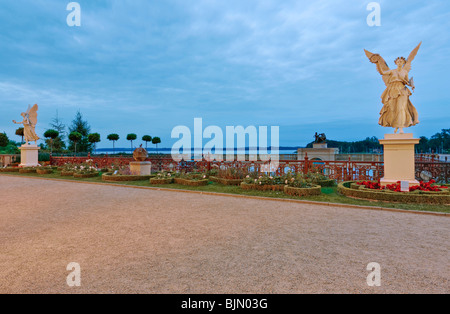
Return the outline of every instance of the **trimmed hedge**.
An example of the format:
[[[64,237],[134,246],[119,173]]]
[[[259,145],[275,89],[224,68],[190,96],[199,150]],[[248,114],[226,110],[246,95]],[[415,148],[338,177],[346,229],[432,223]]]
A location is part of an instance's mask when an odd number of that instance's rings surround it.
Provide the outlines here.
[[[173,178],[167,179],[163,179],[151,178],[150,180],[150,184],[158,185],[169,184],[173,183],[174,179]]]
[[[174,181],[177,184],[188,186],[204,186],[208,185],[209,181],[208,179],[200,180],[192,180],[181,178],[175,178]]]
[[[16,167],[10,167],[8,168],[0,168],[0,172],[19,172],[20,170],[20,168]]]
[[[233,185],[238,186],[245,180],[241,179],[227,179],[211,176],[210,179],[211,181],[224,185]]]
[[[37,174],[42,175],[52,174],[53,173],[53,169],[38,169],[40,168],[36,169]]]
[[[252,184],[248,184],[244,182],[243,181],[240,185],[240,187],[244,190],[250,190],[269,191],[284,191],[284,189],[285,185],[266,185]]]
[[[425,192],[421,191],[409,192],[399,192],[375,190],[368,189],[362,186],[360,186],[357,190],[354,181],[350,181],[346,182],[343,182],[338,185],[338,193],[348,197],[388,202],[409,203],[422,203],[427,204],[450,205],[450,192]]]
[[[336,185],[336,181],[332,179],[328,179],[330,180],[322,180],[317,182],[317,184],[321,186],[322,187],[332,187]]]
[[[32,169],[20,168],[19,173],[24,174],[32,173],[36,173],[36,169],[34,168]]]
[[[309,188],[299,188],[287,186],[284,187],[284,191],[287,195],[294,196],[313,196],[320,195],[321,193],[321,188],[323,188],[319,185],[314,185],[313,187]]]
[[[135,181],[145,181],[150,180],[153,176],[152,175],[148,176],[125,175],[113,175],[113,173],[104,173],[102,176],[102,180],[105,181],[116,182]]]
[[[76,178],[91,178],[99,176],[99,173],[97,172],[93,173],[85,173],[87,174],[79,173],[74,173],[74,175],[72,175]]]
[[[63,176],[73,176],[75,172],[73,171],[61,171],[60,175]]]

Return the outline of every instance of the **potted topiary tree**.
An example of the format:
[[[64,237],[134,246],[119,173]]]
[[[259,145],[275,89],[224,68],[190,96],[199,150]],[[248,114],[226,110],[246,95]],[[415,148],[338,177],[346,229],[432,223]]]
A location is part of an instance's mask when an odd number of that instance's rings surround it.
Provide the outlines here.
[[[133,152],[133,141],[137,139],[137,135],[133,133],[127,135],[127,140],[131,142],[131,152]]]
[[[148,142],[152,142],[152,137],[149,135],[145,135],[142,137],[142,141],[146,142],[146,150],[148,147]]]
[[[162,143],[161,142],[161,139],[159,137],[155,137],[152,139],[152,143],[156,145],[157,153],[158,155],[158,144]]]
[[[59,136],[59,132],[55,130],[51,129],[49,129],[44,133],[44,137],[48,139],[50,139],[49,140],[51,147],[51,154],[53,150],[53,143],[54,139],[55,139]]]
[[[96,154],[96,143],[100,142],[101,141],[101,137],[99,133],[93,133],[88,135],[88,141],[92,144],[94,145],[94,150]]]
[[[115,154],[115,142],[119,140],[120,138],[118,134],[109,134],[107,137],[107,139],[113,142],[113,154]]]
[[[78,132],[73,132],[69,134],[69,140],[73,142],[74,144],[75,155],[76,157],[77,149],[77,143],[81,141],[82,137],[82,134]]]

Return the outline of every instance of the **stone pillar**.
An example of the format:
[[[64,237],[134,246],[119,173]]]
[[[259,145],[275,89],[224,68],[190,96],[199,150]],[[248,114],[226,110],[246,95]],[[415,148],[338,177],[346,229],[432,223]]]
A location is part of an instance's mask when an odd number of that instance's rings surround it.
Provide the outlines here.
[[[135,161],[137,162],[130,162],[130,170],[132,175],[140,176],[140,175],[144,176],[148,176],[151,175],[151,162],[141,162]]]
[[[35,167],[39,166],[38,157],[40,147],[36,145],[30,145],[24,144],[19,148],[21,151],[21,163],[18,167]]]
[[[421,184],[415,179],[415,145],[419,143],[419,139],[413,138],[413,133],[406,133],[404,134],[386,134],[384,139],[380,140],[380,142],[384,147],[384,178],[381,179],[381,185],[384,186],[402,181],[408,181],[410,186],[413,186]]]

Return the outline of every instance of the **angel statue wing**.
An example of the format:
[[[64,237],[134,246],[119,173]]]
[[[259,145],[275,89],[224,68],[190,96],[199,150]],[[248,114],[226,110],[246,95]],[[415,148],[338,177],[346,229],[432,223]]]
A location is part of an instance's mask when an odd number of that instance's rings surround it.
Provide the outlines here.
[[[378,54],[375,54],[368,51],[364,49],[366,56],[369,58],[370,62],[375,63],[376,65],[377,71],[381,74],[386,85],[387,86],[388,85],[389,75],[387,74],[382,74],[388,71],[390,71],[390,69],[388,65],[384,59]]]
[[[411,52],[404,67],[402,68],[404,69],[409,73],[410,69],[411,71],[411,66],[412,62],[417,54],[419,50],[422,43],[421,41],[418,46]]]
[[[36,103],[34,106],[30,108],[30,104],[28,110],[27,109],[27,114],[31,124],[32,124],[33,127],[35,127],[37,123],[37,116],[38,106]]]

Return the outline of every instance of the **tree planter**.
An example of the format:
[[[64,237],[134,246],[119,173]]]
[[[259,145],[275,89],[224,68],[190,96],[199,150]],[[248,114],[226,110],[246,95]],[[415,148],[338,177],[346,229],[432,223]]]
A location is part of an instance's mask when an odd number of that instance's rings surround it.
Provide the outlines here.
[[[61,171],[61,176],[74,176],[74,171]]]
[[[150,180],[150,184],[157,185],[169,184],[173,183],[174,178],[167,179],[163,179],[151,178]]]
[[[192,180],[181,178],[175,178],[174,181],[177,184],[188,186],[204,186],[208,185],[209,181],[208,179],[200,180]]]
[[[321,186],[317,185],[316,185],[309,188],[299,188],[287,186],[284,187],[284,191],[287,195],[294,196],[316,196],[321,194]]]
[[[102,175],[102,179],[103,181],[116,182],[137,181],[146,181],[152,178],[154,176],[146,176],[126,175],[114,175],[111,173],[105,173]]]
[[[19,170],[19,173],[23,174],[36,173],[36,169],[25,169],[23,168]]]
[[[74,173],[73,177],[74,176],[76,178],[93,178],[99,176],[99,173],[97,172],[93,173]]]
[[[216,177],[211,176],[210,179],[211,181],[224,185],[233,185],[238,186],[245,180],[241,179],[227,179]]]
[[[269,191],[284,191],[284,189],[285,185],[266,185],[252,184],[248,184],[244,182],[243,181],[240,185],[240,187],[244,190],[250,190]]]
[[[450,205],[450,191],[434,192],[426,192],[422,191],[408,192],[395,192],[387,190],[376,190],[368,189],[361,185],[357,190],[353,181],[350,182],[343,182],[338,185],[338,192],[345,196],[354,198],[388,202],[409,203],[438,204],[436,205]]]
[[[0,172],[19,172],[20,170],[20,168],[15,168],[9,167],[11,168],[0,168]]]
[[[36,169],[37,174],[42,175],[52,174],[53,173],[53,169]]]

